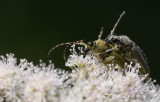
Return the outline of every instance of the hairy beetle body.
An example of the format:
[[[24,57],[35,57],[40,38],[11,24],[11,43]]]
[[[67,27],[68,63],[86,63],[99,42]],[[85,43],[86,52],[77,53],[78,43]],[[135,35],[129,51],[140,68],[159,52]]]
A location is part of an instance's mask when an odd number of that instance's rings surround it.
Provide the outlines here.
[[[144,74],[148,73],[149,75],[149,69],[146,57],[145,56],[145,55],[139,46],[138,46],[128,37],[124,35],[118,36],[114,34],[114,31],[125,12],[123,12],[120,16],[118,20],[111,31],[111,32],[106,38],[105,40],[101,39],[103,32],[103,26],[100,33],[98,37],[98,40],[87,42],[86,42],[82,40],[74,42],[63,43],[55,46],[49,51],[48,56],[49,56],[52,51],[53,50],[58,47],[63,45],[67,45],[67,47],[74,44],[81,45],[82,45],[85,47],[83,55],[84,54],[92,54],[102,60],[102,64],[103,63],[106,65],[112,63],[116,65],[117,64],[122,68],[124,68],[124,64],[127,63],[133,62],[134,63],[139,63],[141,67],[140,70],[140,74]],[[65,60],[65,55],[64,58]]]
[[[113,53],[117,53],[115,54],[121,55],[122,59],[123,59],[127,62],[139,63],[141,67],[140,70],[141,73],[144,74],[149,73],[149,69],[147,59],[145,56],[145,55],[139,46],[135,44],[131,39],[126,36],[122,35],[123,36],[111,35],[110,37],[106,39],[107,44],[112,47],[115,48],[113,47],[117,47],[118,50],[115,50],[111,52]]]

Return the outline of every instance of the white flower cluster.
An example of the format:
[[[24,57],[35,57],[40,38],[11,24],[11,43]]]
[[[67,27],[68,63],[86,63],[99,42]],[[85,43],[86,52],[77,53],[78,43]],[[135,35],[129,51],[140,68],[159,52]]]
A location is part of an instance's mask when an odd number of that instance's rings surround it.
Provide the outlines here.
[[[74,46],[71,52],[73,53],[69,57],[67,63],[66,61],[66,66],[73,68],[72,72],[68,72],[60,69],[55,69],[53,64],[45,65],[45,63],[40,62],[40,65],[35,66],[31,63],[27,62],[25,59],[21,60],[19,64],[17,64],[17,60],[15,59],[13,54],[7,54],[7,57],[1,56],[0,63],[0,102],[160,102],[160,90],[159,86],[154,84],[155,81],[153,81],[145,75],[143,76],[138,75],[139,68],[140,68],[139,64],[134,65],[130,64],[129,65],[125,65],[124,69],[120,69],[118,65],[115,66],[111,64],[107,66],[103,64],[100,60],[91,55],[86,55],[85,57],[81,55],[77,55]]]
[[[6,54],[7,57],[1,56],[0,63],[0,102],[59,102],[61,96],[59,95],[63,95],[64,91],[63,93],[62,87],[63,81],[67,79],[68,76],[66,72],[65,74],[65,71],[59,70],[53,68],[53,66],[55,65],[51,64],[47,66],[44,63],[40,62],[40,65],[35,66],[31,63],[28,63],[27,60],[24,59],[20,60],[20,64],[17,65],[17,60],[15,59],[13,54]]]

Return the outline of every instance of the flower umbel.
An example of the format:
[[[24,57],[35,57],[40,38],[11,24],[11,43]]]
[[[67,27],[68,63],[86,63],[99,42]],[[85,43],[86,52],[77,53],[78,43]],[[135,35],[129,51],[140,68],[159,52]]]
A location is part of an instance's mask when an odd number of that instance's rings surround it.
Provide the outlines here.
[[[99,59],[89,54],[85,56],[81,55],[77,55],[77,54],[73,45],[72,53],[69,57],[65,65],[72,68],[72,72],[68,72],[66,71],[54,68],[54,66],[51,62],[47,67],[44,63],[40,62],[40,65],[35,66],[31,63],[24,59],[20,60],[20,62],[18,65],[16,59],[13,54],[7,54],[7,57],[1,56],[0,63],[0,102],[159,102],[160,98],[160,89],[158,85],[155,85],[154,81],[152,81],[150,77],[146,81],[147,75],[138,75],[139,69],[141,68],[138,63],[134,65],[131,62],[129,65],[125,65],[124,69],[121,69],[118,65],[114,65],[110,64],[107,66],[102,63]]]

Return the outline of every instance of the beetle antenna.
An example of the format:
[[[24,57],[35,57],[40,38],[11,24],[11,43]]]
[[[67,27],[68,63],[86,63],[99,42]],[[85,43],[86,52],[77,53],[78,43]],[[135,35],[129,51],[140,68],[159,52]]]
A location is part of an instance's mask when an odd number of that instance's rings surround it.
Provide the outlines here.
[[[68,47],[75,44],[84,45],[85,45],[85,42],[82,40],[73,42],[62,43],[57,45],[50,49],[47,56],[48,60],[50,60],[50,58],[49,58],[51,54],[51,53],[55,48],[65,45],[70,45]]]
[[[52,51],[56,48],[64,45],[72,45],[74,43],[72,42],[68,42],[66,43],[62,43],[55,46],[50,49],[47,56],[48,60],[50,60],[50,56]]]
[[[125,12],[124,10],[118,19],[116,23],[111,31],[110,35],[113,35],[116,28],[119,22],[125,13]]]
[[[65,63],[67,59],[66,58],[66,52],[67,48],[71,47],[70,46],[75,44],[80,45],[85,45],[86,42],[83,40],[79,40],[81,41],[76,41],[72,43],[74,44],[67,45],[65,49],[64,50],[63,56]]]
[[[101,27],[100,33],[98,37],[98,39],[102,39],[101,38],[103,34],[103,30],[104,32],[103,27]]]
[[[66,61],[66,52],[67,48],[68,48],[72,45],[67,45],[64,50],[63,56],[65,63]]]

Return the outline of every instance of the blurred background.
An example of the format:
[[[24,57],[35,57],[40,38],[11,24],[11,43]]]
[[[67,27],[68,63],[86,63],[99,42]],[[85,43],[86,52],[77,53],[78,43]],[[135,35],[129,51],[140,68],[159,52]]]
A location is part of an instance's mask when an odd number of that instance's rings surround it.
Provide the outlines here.
[[[152,78],[157,80],[160,84],[160,69],[159,65],[160,61],[160,35],[159,31],[160,27],[160,7],[158,2],[151,2],[143,1],[139,2],[129,1],[128,2],[120,0],[118,1],[112,0],[53,0],[51,1],[47,0],[43,1],[39,0],[1,0],[0,3],[0,55],[4,55],[7,53],[14,53],[18,59],[25,58],[29,61],[33,61],[34,64],[38,64],[41,58],[44,62],[48,63],[47,56],[48,51],[54,46],[60,43],[80,40],[83,39],[87,41],[96,40],[99,33],[101,27],[104,26],[104,33],[103,38],[105,38],[110,32],[113,26],[116,22],[118,18],[122,11],[126,11],[126,13],[120,22],[115,32],[116,34],[121,35],[127,35],[142,48],[147,57],[150,68]],[[59,47],[52,53],[51,57],[56,67],[64,68],[63,51],[65,47]]]

